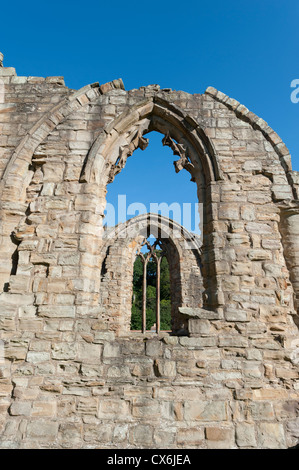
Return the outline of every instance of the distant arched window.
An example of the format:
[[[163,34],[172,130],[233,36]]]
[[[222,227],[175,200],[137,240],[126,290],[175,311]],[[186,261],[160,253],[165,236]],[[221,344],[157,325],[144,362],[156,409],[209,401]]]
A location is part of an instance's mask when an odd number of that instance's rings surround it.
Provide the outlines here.
[[[161,240],[157,239],[151,243],[151,239],[144,239],[137,251],[133,274],[133,292],[132,307],[131,330],[140,330],[144,333],[149,329],[158,333],[162,330],[171,330],[171,300],[169,276],[169,269],[166,254]],[[161,307],[163,316],[161,323]],[[161,286],[162,288],[162,297],[161,294]]]
[[[146,214],[136,217],[107,231],[107,241],[104,248],[102,268],[101,299],[104,310],[103,317],[109,325],[109,329],[113,330],[120,335],[127,335],[133,328],[131,314],[141,313],[137,330],[145,332],[152,326],[147,315],[152,309],[157,333],[165,327],[161,328],[161,313],[165,314],[166,304],[161,300],[169,300],[167,308],[170,308],[171,330],[174,334],[187,334],[188,330],[187,320],[179,311],[180,307],[186,307],[197,308],[203,305],[202,296],[204,285],[202,273],[200,239],[170,219],[156,214]],[[161,274],[165,268],[169,272],[169,297],[160,295],[165,285],[161,281]],[[134,289],[134,268],[138,262],[139,266],[138,293]],[[136,309],[136,300],[140,301]],[[149,275],[153,276],[149,283]],[[149,240],[155,240],[151,244]]]

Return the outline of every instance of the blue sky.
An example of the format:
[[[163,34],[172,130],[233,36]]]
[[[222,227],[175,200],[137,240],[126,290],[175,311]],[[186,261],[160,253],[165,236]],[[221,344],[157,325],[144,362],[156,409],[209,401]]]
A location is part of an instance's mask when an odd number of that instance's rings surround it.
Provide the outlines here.
[[[2,2],[1,10],[0,51],[4,53],[4,66],[15,66],[18,75],[31,75],[40,76],[63,75],[67,86],[76,89],[96,81],[103,83],[121,77],[127,90],[157,82],[162,88],[167,87],[192,93],[203,93],[208,86],[213,86],[239,101],[265,120],[282,138],[292,154],[293,169],[299,171],[299,141],[298,137],[299,105],[291,102],[291,81],[299,78],[298,44],[299,40],[299,0],[239,0],[215,1],[192,0],[185,2],[175,0],[155,2],[119,1],[90,1],[84,2],[51,0],[51,2],[31,1]],[[159,191],[159,201],[196,202],[195,184],[189,183],[189,173],[175,175],[172,165],[173,157],[169,149],[161,146],[159,136],[150,133],[150,146],[145,152],[138,151],[129,160],[125,172],[117,176],[114,184],[108,190],[108,200],[125,191],[130,201],[139,188],[143,189],[143,203],[148,204],[153,198],[151,190],[156,183],[155,195]],[[165,186],[165,174],[170,178]]]

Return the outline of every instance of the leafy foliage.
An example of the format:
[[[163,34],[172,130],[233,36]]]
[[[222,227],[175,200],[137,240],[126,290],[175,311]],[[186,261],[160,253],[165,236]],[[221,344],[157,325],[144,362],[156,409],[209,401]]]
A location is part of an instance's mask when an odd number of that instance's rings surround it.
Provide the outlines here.
[[[160,281],[160,322],[161,330],[171,330],[171,311],[170,288],[169,267],[166,257],[163,257],[161,262]],[[143,273],[143,264],[139,256],[135,259],[133,275],[133,296],[132,305],[131,328],[133,330],[142,330],[142,295]],[[154,260],[150,259],[147,265],[147,283],[146,328],[148,330],[155,324],[156,320],[156,264]]]

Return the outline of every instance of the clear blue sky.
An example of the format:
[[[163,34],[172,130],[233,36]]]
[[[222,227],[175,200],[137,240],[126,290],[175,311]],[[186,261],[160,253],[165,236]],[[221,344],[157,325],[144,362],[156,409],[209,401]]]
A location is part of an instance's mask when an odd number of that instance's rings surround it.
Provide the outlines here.
[[[299,0],[222,0],[206,1],[201,0],[148,2],[132,1],[94,1],[80,2],[64,0],[47,2],[29,1],[3,2],[1,6],[0,51],[4,53],[4,66],[15,66],[18,74],[40,76],[63,75],[67,86],[76,89],[96,81],[103,83],[121,77],[127,90],[157,82],[160,86],[194,93],[203,93],[208,86],[213,86],[239,101],[265,120],[282,138],[292,154],[293,169],[299,171],[299,141],[298,137],[299,105],[291,102],[291,81],[299,78],[298,46],[299,42]],[[150,168],[158,171],[157,185],[160,189],[159,201],[171,202],[179,199],[183,202],[195,201],[195,185],[188,183],[189,175],[175,175],[173,170],[167,186],[163,182],[168,166],[172,167],[173,158],[169,149],[159,145],[156,134],[150,134],[152,145],[144,153],[140,152],[130,158],[136,160],[136,172],[143,176],[143,183],[137,182],[130,161],[124,173],[116,177],[113,193],[124,192],[123,188],[132,187],[132,194],[126,190],[129,200],[142,187],[146,205],[153,198],[150,194],[150,186],[155,177]],[[108,188],[108,201],[113,189]]]

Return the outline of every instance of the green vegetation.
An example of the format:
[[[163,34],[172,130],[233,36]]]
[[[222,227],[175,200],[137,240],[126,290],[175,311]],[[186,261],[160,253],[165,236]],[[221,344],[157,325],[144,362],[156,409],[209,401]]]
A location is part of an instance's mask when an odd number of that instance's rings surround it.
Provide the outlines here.
[[[161,264],[160,291],[160,326],[161,330],[171,330],[171,311],[170,290],[169,267],[166,257],[163,257]],[[142,293],[143,271],[143,265],[140,257],[137,257],[134,265],[133,278],[133,296],[132,305],[131,328],[133,330],[142,330]],[[156,321],[156,264],[154,260],[150,259],[147,266],[147,299],[146,322],[147,331],[153,326]]]

